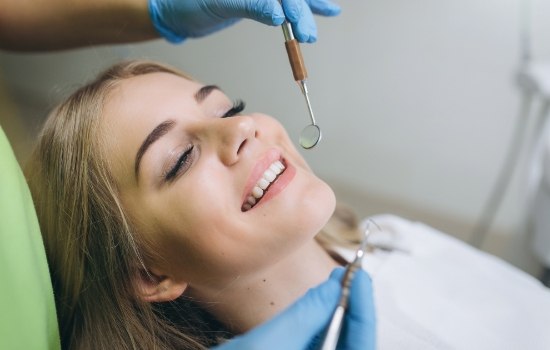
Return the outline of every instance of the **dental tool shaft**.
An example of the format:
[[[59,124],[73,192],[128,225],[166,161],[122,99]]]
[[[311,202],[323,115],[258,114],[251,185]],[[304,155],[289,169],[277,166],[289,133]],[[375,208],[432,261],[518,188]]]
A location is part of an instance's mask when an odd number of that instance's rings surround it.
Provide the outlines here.
[[[344,320],[344,316],[348,306],[351,283],[355,273],[360,267],[362,262],[362,258],[364,254],[364,250],[361,249],[355,259],[347,268],[342,281],[342,293],[339,302],[328,327],[325,339],[320,350],[336,350]]]
[[[309,114],[311,122],[312,125],[316,125],[316,123],[311,105],[308,92],[306,82],[305,84],[305,80],[301,80],[300,82],[300,86],[303,94],[305,98],[308,109]]]
[[[347,267],[342,282],[342,290],[339,303],[334,313],[326,332],[325,337],[320,349],[323,350],[336,350],[344,321],[344,317],[348,306],[352,280],[357,270],[361,268],[364,255],[365,255],[367,244],[367,240],[370,234],[370,230],[369,229],[370,225],[368,222],[363,237],[354,259]]]
[[[312,125],[316,125],[315,119],[309,98],[306,82],[307,76],[307,72],[298,41],[295,39],[291,25],[288,21],[283,21],[282,28],[285,40],[285,45],[294,79],[298,84],[305,98]]]

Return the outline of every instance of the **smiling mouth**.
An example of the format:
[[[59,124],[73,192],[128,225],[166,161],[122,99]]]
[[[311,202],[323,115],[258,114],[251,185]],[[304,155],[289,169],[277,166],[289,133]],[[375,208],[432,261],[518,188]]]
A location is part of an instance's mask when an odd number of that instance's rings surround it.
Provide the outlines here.
[[[258,204],[270,187],[285,170],[286,168],[282,160],[277,160],[270,165],[264,172],[262,176],[254,186],[251,192],[247,197],[241,208],[242,211],[245,212],[251,209]]]

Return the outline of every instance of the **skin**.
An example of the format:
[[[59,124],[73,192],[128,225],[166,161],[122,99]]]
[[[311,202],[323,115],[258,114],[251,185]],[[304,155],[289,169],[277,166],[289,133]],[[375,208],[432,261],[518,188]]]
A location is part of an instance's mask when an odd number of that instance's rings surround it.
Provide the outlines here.
[[[0,35],[0,49],[19,51],[33,51],[56,50],[101,44],[109,44],[142,41],[159,38],[150,20],[147,7],[147,0],[53,0],[43,1],[21,0],[0,0]]]
[[[202,302],[223,322],[237,332],[245,331],[271,317],[294,301],[311,287],[324,281],[336,264],[313,239],[332,214],[335,204],[334,194],[328,185],[316,177],[293,145],[283,127],[274,118],[258,113],[243,113],[227,118],[221,118],[232,106],[231,100],[219,90],[212,90],[203,100],[197,101],[195,94],[205,85],[166,73],[153,73],[124,80],[111,94],[104,108],[101,133],[107,141],[105,148],[125,210],[129,214],[137,232],[158,257],[147,259],[147,269],[155,277],[151,280],[141,277],[143,299],[149,301],[165,301],[174,299],[183,293]],[[242,211],[243,198],[258,172],[262,173],[274,157],[282,160],[288,167],[273,186],[273,191],[249,211]],[[136,155],[147,136],[160,124],[169,120],[172,126],[144,152],[136,175]],[[172,180],[166,181],[165,176],[190,145],[194,146],[188,162]]]

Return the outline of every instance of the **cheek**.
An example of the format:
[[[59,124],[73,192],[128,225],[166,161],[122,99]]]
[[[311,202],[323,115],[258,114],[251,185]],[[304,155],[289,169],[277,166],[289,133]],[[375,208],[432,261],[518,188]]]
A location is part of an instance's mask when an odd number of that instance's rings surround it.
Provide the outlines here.
[[[246,249],[247,245],[241,240],[244,227],[236,216],[236,210],[240,211],[240,207],[231,208],[231,204],[236,203],[223,187],[221,182],[205,175],[196,178],[190,177],[180,184],[176,185],[163,195],[158,197],[155,202],[150,202],[149,207],[156,223],[155,234],[153,238],[165,264],[172,274],[182,276],[189,279],[201,279],[207,276],[214,277],[225,274],[232,274],[236,271],[245,267],[247,254]]]
[[[249,212],[256,228],[249,239],[256,242],[257,251],[251,253],[257,264],[277,260],[295,251],[314,238],[329,220],[334,210],[335,204],[335,197],[331,188],[325,183],[311,174],[303,173],[295,177],[295,182],[273,199],[271,203],[256,208]]]
[[[264,132],[271,138],[284,148],[286,155],[291,157],[294,163],[302,168],[307,170],[311,172],[311,169],[296,147],[297,147],[295,143],[290,138],[285,128],[275,119],[271,117],[263,115],[259,115]]]
[[[255,113],[251,115],[255,118],[258,129],[260,132],[260,137],[263,137],[268,140],[280,144],[288,144],[292,145],[291,140],[286,130],[279,121],[272,117],[259,113]]]
[[[295,185],[301,185],[306,189],[301,192],[297,191],[298,195],[294,197],[290,197],[290,200],[285,202],[287,215],[283,221],[287,226],[287,230],[293,230],[294,234],[299,234],[308,238],[314,237],[324,226],[328,221],[334,211],[336,201],[334,193],[330,187],[324,182],[313,175],[300,179],[301,183]]]

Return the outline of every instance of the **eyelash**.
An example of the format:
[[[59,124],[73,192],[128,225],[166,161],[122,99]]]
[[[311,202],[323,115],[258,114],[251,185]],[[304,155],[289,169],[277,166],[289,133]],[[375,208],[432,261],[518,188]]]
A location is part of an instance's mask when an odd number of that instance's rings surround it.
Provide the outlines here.
[[[188,168],[192,161],[191,154],[194,149],[194,145],[189,145],[178,158],[174,165],[173,166],[165,176],[165,181],[169,181],[173,180],[180,171],[182,167],[187,168]]]
[[[245,109],[246,104],[242,99],[241,101],[240,99],[233,102],[233,106],[221,117],[224,118],[232,117],[239,114],[240,113]]]
[[[182,168],[187,168],[190,166],[192,159],[191,155],[194,149],[194,145],[189,145],[178,158],[174,165],[171,168],[165,176],[165,181],[170,181],[174,179],[178,174]],[[227,118],[232,117],[239,114],[245,109],[246,103],[240,99],[233,102],[233,106],[220,118]]]

